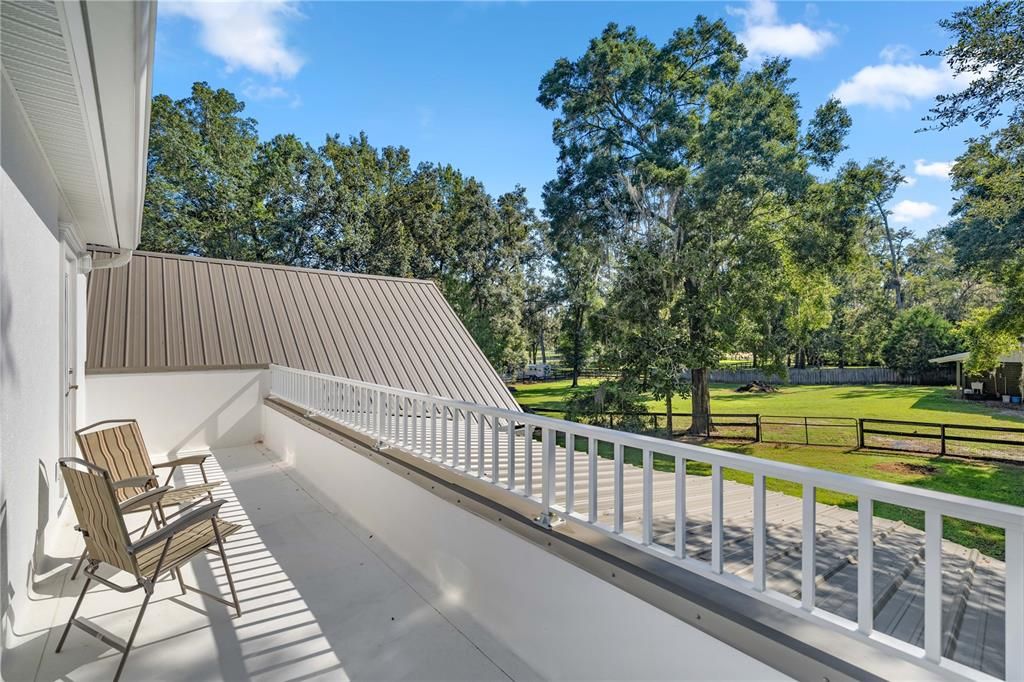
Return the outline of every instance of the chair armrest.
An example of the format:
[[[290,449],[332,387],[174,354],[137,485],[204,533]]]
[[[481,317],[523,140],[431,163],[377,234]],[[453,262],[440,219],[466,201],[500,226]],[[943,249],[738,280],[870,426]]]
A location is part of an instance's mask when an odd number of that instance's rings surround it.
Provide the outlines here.
[[[171,468],[188,465],[202,465],[210,456],[210,454],[205,454],[191,455],[164,462],[152,464],[154,469],[171,467]]]
[[[119,507],[122,512],[130,512],[159,503],[160,498],[171,489],[168,485],[163,487],[153,488],[122,502]]]
[[[151,474],[123,479],[112,483],[112,485],[115,489],[119,489],[129,487],[138,487],[143,488],[150,484],[157,485],[157,478]]]
[[[129,546],[129,552],[136,553],[152,546],[168,540],[175,535],[199,523],[210,520],[216,517],[220,508],[224,504],[225,500],[219,500],[189,512]]]

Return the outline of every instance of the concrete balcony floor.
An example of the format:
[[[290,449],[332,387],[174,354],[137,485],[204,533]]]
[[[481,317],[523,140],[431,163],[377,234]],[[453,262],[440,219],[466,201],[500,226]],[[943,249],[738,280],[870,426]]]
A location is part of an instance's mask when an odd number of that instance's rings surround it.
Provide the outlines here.
[[[467,680],[536,678],[528,666],[478,627],[459,606],[445,602],[369,533],[315,499],[289,473],[289,465],[259,446],[217,450],[209,477],[224,479],[216,497],[226,500],[221,516],[244,526],[225,545],[244,613],[238,618],[225,606],[191,592],[182,597],[175,581],[165,577],[157,586],[122,679],[255,680],[370,679]],[[68,580],[82,545],[73,528],[73,514],[67,512],[52,544],[58,549],[41,559],[30,612],[13,627],[18,645],[4,653],[4,680],[110,680],[121,654],[74,627],[61,654],[53,652],[84,578]],[[125,595],[94,583],[83,604],[79,616],[122,641],[128,635],[144,593],[140,590]],[[218,557],[209,555],[194,559],[184,570],[186,582],[228,596],[227,584]]]

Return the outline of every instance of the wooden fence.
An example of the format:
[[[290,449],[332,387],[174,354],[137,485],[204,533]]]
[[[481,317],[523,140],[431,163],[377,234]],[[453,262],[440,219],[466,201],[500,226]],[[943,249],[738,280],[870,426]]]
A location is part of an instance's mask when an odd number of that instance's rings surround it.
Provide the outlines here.
[[[952,456],[1024,464],[1024,428],[924,422],[846,417],[811,417],[805,416],[720,413],[707,416],[709,427],[699,433],[692,433],[692,414],[678,413],[673,416],[672,438],[685,435],[714,439],[894,451],[927,455]],[[664,434],[666,422],[664,413],[643,412],[639,413],[612,412],[586,417],[585,423],[626,431]],[[537,408],[531,412],[565,419],[564,410]]]
[[[710,371],[710,380],[714,383],[745,384],[755,381],[770,383],[786,383],[794,385],[856,385],[879,384],[902,384],[947,385],[955,382],[955,375],[950,371],[938,370],[924,377],[906,377],[892,369],[884,367],[859,367],[857,368],[807,368],[799,369],[791,368],[783,375],[758,369],[719,369]],[[690,380],[690,371],[684,371],[684,378]]]

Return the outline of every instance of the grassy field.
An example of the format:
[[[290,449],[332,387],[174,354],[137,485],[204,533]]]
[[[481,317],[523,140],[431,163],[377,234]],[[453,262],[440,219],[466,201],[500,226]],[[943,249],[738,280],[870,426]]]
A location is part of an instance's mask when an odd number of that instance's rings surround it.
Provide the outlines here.
[[[716,386],[712,388],[712,413],[753,413],[785,415],[869,417],[969,424],[980,426],[1020,426],[1024,418],[954,398],[947,388],[906,386],[788,386],[773,394],[736,394],[734,386]],[[705,445],[742,454],[949,493],[1024,506],[1024,466],[983,463],[960,459],[862,451],[851,448],[710,441]],[[946,538],[994,557],[1003,557],[1003,533],[999,529],[949,518],[944,520],[944,534]],[[559,409],[570,392],[570,381],[516,385],[517,398],[525,407]],[[880,503],[875,505],[875,515],[904,522],[923,529],[923,512]],[[857,498],[836,491],[818,490],[818,501],[856,510]],[[787,481],[768,479],[768,488],[796,496],[802,495],[801,486]],[[752,483],[750,474],[726,469],[725,478],[744,483]],[[688,474],[709,475],[709,466],[690,461]],[[656,458],[656,468],[672,471],[672,460]],[[640,453],[627,450],[626,461],[639,466]],[[681,412],[690,409],[687,401],[680,400],[673,406]],[[647,405],[653,412],[664,409],[656,400]]]
[[[734,385],[714,385],[711,390],[712,412],[716,414],[735,413],[759,413],[765,415],[789,415],[827,417],[855,417],[897,419],[968,424],[980,426],[1012,426],[1024,424],[1024,412],[1019,416],[990,409],[984,405],[955,398],[952,390],[939,387],[878,385],[860,386],[784,386],[776,393],[737,393]],[[561,409],[571,390],[571,381],[525,383],[514,385],[517,399],[523,407],[534,408]],[[676,398],[673,402],[674,411],[689,412],[689,398]],[[664,405],[659,400],[650,400],[646,406],[653,412],[664,412]],[[598,379],[580,379],[581,385],[600,383]]]

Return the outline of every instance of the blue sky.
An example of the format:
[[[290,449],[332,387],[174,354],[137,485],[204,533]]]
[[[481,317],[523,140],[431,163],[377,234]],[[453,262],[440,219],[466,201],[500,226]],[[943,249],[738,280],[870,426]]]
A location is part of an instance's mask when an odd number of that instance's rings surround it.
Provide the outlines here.
[[[898,222],[920,233],[944,222],[952,201],[946,170],[974,129],[915,133],[936,94],[958,87],[938,59],[919,56],[927,49],[944,47],[948,40],[936,21],[951,14],[961,3],[800,2],[662,3],[551,3],[545,2],[387,3],[306,2],[196,3],[168,0],[160,3],[153,91],[183,98],[197,79],[232,90],[247,103],[246,113],[258,120],[261,137],[290,132],[317,146],[327,134],[355,135],[363,129],[375,145],[405,145],[417,160],[450,163],[481,180],[494,195],[524,185],[533,204],[539,208],[542,184],[554,176],[557,152],[551,140],[552,114],[536,103],[538,81],[558,57],[577,58],[609,21],[632,25],[659,44],[677,27],[689,25],[697,14],[724,18],[756,55],[782,54],[793,59],[792,73],[806,113],[835,93],[846,103],[854,121],[846,157],[864,161],[883,154],[906,166],[909,183],[900,189],[891,207]]]

